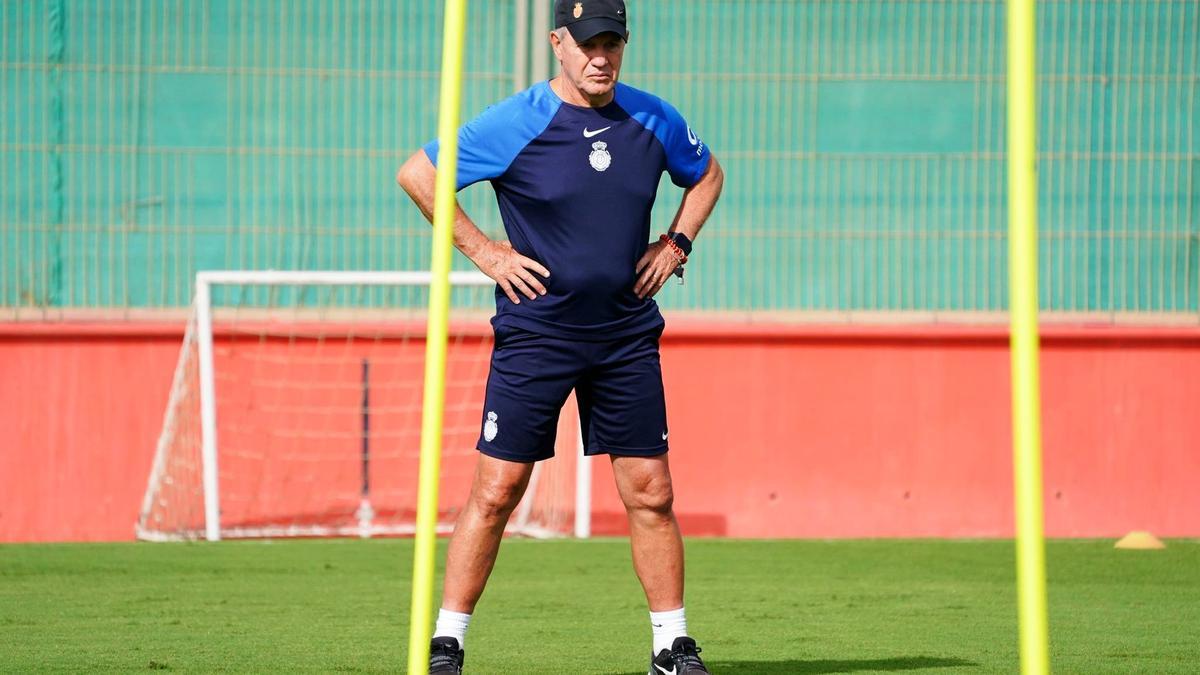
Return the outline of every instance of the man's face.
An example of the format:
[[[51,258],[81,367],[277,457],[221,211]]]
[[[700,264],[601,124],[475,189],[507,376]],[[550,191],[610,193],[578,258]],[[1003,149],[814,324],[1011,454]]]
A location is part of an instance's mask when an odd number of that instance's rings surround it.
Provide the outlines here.
[[[551,41],[556,57],[561,61],[563,73],[579,90],[592,97],[605,95],[612,91],[618,79],[625,42],[618,34],[610,32],[601,33],[581,43],[577,43],[568,31],[564,31],[564,37],[560,40],[555,32],[551,34]]]

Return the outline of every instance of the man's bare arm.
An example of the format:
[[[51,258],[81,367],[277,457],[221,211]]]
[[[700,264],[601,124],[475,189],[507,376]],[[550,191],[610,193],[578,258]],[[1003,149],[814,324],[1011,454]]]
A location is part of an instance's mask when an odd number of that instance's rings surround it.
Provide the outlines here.
[[[724,172],[713,154],[706,172],[696,184],[686,190],[668,232],[680,232],[694,242],[721,195],[724,179]],[[639,276],[634,289],[639,298],[654,296],[662,287],[678,265],[678,261],[665,243],[657,241],[651,243],[635,268]]]
[[[453,244],[485,274],[497,282],[513,303],[520,304],[519,292],[532,300],[546,293],[546,289],[534,273],[548,279],[550,272],[538,262],[515,251],[507,241],[499,242],[489,239],[473,222],[456,202],[456,212],[453,230]],[[395,179],[418,207],[427,220],[432,222],[435,196],[436,169],[423,150],[417,150],[400,169]]]

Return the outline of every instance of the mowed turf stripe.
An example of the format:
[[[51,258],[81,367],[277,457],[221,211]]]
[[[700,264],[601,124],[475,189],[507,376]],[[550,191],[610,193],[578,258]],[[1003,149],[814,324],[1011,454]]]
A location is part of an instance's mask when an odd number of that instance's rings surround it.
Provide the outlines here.
[[[177,544],[0,545],[0,671],[216,671],[399,672],[403,667],[412,552],[410,540],[319,540]],[[1017,666],[1013,546],[1007,541],[768,541],[695,539],[687,547],[689,625],[714,673],[868,673],[873,672],[1012,673]],[[506,542],[467,639],[467,666],[473,673],[644,673],[649,650],[649,620],[625,539]],[[1165,551],[1118,551],[1110,541],[1051,541],[1048,546],[1052,660],[1055,673],[1194,673],[1200,660],[1200,542],[1169,540]]]

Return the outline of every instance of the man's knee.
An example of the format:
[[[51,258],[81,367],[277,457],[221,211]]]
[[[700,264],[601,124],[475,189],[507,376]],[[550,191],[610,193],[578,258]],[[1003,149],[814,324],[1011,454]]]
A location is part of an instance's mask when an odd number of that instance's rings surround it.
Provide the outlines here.
[[[663,516],[668,515],[672,512],[673,504],[673,489],[669,475],[653,475],[637,481],[624,499],[626,508],[632,512],[636,511]]]
[[[516,481],[493,480],[477,485],[472,494],[472,500],[477,511],[483,518],[506,518],[515,509],[521,498],[523,491],[523,482]]]

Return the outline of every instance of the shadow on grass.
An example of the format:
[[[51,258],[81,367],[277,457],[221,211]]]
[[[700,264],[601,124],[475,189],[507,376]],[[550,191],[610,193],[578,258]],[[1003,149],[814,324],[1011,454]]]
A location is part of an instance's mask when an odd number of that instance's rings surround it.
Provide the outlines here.
[[[851,673],[865,671],[902,671],[979,666],[975,662],[954,658],[944,658],[918,656],[875,659],[805,660],[764,661],[714,661],[706,663],[714,674],[729,673],[752,673],[764,675],[790,675],[836,673]],[[629,673],[625,675],[641,675],[641,673]]]

